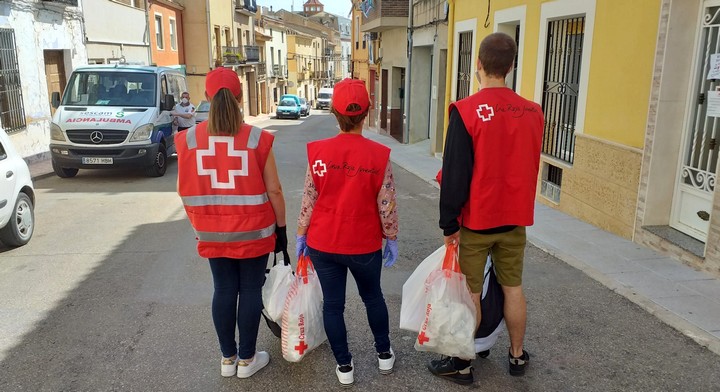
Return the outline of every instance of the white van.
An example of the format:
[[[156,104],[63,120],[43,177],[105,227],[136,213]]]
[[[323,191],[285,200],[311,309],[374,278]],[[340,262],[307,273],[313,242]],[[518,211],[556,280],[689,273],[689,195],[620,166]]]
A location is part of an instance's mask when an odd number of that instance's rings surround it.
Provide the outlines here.
[[[170,114],[183,91],[187,91],[186,79],[181,71],[171,68],[148,66],[94,65],[77,69],[72,73],[61,101],[59,93],[53,93],[53,106],[57,108],[50,127],[52,164],[55,174],[62,178],[74,177],[80,169],[135,167],[143,168],[148,176],[156,177],[163,176],[166,170],[167,156],[175,152],[172,118]]]
[[[333,92],[333,88],[328,88],[326,87],[319,90],[318,97],[316,105],[316,109],[329,109],[331,106]]]

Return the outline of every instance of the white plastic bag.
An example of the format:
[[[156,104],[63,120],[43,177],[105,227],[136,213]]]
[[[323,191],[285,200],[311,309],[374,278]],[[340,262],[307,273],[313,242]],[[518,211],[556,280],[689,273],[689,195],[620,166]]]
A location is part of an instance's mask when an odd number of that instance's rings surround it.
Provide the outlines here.
[[[281,349],[283,358],[290,362],[299,362],[309,352],[324,342],[327,338],[324,330],[322,308],[323,297],[319,280],[308,257],[302,255],[298,262],[296,275],[288,293],[282,315],[282,332]]]
[[[400,328],[415,332],[419,332],[425,319],[426,293],[425,283],[430,274],[434,271],[441,269],[445,253],[445,245],[443,245],[421,262],[403,285],[402,292],[402,298],[400,314]]]
[[[289,263],[289,260],[284,260],[284,262],[275,264],[269,271],[262,289],[262,296],[264,308],[269,318],[276,322],[280,322],[288,293],[293,282],[293,274],[292,267]]]
[[[432,272],[426,281],[427,301],[424,312],[425,318],[415,343],[415,350],[433,352],[465,359],[473,359],[476,355],[474,340],[476,320],[476,310],[466,283],[465,276],[460,272],[457,245],[448,247],[443,263],[442,269]]]

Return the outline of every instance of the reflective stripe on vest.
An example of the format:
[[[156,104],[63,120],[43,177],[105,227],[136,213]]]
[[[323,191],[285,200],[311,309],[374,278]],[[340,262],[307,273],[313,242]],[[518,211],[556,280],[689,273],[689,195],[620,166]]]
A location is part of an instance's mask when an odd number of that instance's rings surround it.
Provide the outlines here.
[[[269,201],[267,193],[264,193],[259,195],[240,196],[234,195],[217,195],[195,196],[186,196],[182,197],[183,205],[194,207],[201,206],[217,205],[226,206],[246,206],[261,205]]]
[[[189,150],[196,149],[197,147],[196,127],[194,126],[193,126],[187,130],[186,135],[186,143]]]
[[[248,142],[247,147],[250,149],[255,149],[258,147],[262,133],[262,129],[261,129],[257,127],[252,127],[248,138]]]
[[[267,238],[273,235],[276,227],[275,222],[271,226],[258,230],[243,232],[200,232],[196,231],[196,235],[199,241],[212,242],[221,242],[226,243],[230,242],[249,241]]]

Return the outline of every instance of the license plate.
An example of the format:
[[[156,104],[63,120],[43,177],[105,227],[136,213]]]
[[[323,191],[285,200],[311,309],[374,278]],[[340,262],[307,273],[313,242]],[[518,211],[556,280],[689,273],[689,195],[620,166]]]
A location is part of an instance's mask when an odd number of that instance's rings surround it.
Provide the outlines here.
[[[96,164],[101,165],[109,164],[113,164],[113,158],[103,157],[83,157],[82,159],[82,163],[84,164],[88,164],[92,165]]]

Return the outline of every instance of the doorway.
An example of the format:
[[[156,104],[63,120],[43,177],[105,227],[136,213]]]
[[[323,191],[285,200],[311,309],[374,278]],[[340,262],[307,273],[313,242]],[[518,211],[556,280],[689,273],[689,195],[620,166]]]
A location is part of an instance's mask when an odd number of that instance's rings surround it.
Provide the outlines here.
[[[53,92],[59,92],[61,97],[62,97],[66,83],[66,77],[64,63],[64,55],[62,50],[44,50],[44,62],[48,93],[48,101],[50,105],[51,115],[54,115],[56,109],[51,105],[52,95]]]

